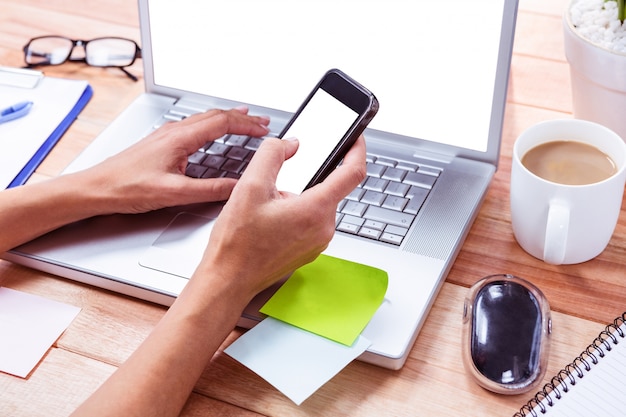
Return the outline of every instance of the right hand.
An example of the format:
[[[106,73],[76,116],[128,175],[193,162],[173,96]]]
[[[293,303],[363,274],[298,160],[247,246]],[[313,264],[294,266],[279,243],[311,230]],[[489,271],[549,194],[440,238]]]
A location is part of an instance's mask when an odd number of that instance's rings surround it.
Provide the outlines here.
[[[284,161],[292,156],[298,149],[298,140],[266,139],[256,153],[250,164],[234,189],[230,198],[216,221],[207,249],[199,268],[207,268],[207,272],[214,275],[218,269],[224,278],[237,277],[236,286],[241,286],[250,299],[259,292],[301,266],[314,260],[327,246],[334,234],[336,209],[341,200],[348,194],[364,179],[366,170],[365,157],[365,142],[362,135],[345,157],[343,163],[322,182],[306,190],[300,196],[276,190],[276,177]]]

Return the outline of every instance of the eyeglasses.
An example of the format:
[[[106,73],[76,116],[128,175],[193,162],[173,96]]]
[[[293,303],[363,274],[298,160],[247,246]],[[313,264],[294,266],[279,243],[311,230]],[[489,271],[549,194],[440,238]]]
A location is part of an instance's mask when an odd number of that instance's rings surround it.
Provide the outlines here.
[[[137,82],[137,77],[129,72],[124,68],[133,64],[137,58],[141,58],[141,50],[137,43],[132,40],[116,37],[104,37],[86,41],[82,40],[74,40],[60,36],[44,36],[31,39],[23,48],[27,67],[33,67],[47,65],[59,65],[68,61],[75,62],[84,62],[88,65],[98,67],[111,67],[118,68],[133,80]],[[84,52],[83,57],[72,57],[72,53],[76,47],[82,47]]]

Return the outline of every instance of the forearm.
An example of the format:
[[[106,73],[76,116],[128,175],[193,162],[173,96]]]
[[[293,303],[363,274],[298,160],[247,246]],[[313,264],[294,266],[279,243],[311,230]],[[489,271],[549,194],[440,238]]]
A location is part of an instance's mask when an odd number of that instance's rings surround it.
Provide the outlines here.
[[[234,279],[213,275],[209,277],[200,275],[194,277],[177,300],[150,335],[125,363],[75,412],[73,416],[175,416],[179,414],[195,384],[208,363],[223,341],[234,327],[248,298],[233,293]]]
[[[0,254],[5,251],[63,225],[89,217],[104,213],[106,198],[102,189],[93,184],[88,175],[80,174],[73,174],[38,183],[18,187],[3,191],[0,195]]]

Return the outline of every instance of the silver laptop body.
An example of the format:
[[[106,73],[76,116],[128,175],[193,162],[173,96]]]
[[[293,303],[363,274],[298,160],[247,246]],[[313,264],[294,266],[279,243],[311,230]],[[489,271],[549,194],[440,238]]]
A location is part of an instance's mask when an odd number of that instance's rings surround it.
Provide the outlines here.
[[[440,173],[402,243],[394,245],[338,231],[325,253],[386,270],[390,276],[386,299],[362,334],[373,343],[359,359],[395,370],[403,366],[417,335],[475,217],[497,167],[518,0],[477,0],[470,5],[460,0],[446,2],[390,0],[299,1],[275,0],[251,1],[139,0],[146,92],[138,97],[65,171],[72,172],[88,167],[131,145],[164,121],[164,116],[249,104],[252,114],[270,115],[272,132],[278,132],[326,69],[338,67],[372,90],[380,102],[380,111],[366,132],[368,154],[372,160],[396,160]],[[169,306],[185,285],[206,244],[213,219],[219,214],[220,204],[201,204],[165,209],[146,214],[97,217],[66,226],[4,254],[5,259],[57,275]],[[272,287],[257,297],[243,314],[239,324],[249,328],[261,319],[258,309],[276,289]]]

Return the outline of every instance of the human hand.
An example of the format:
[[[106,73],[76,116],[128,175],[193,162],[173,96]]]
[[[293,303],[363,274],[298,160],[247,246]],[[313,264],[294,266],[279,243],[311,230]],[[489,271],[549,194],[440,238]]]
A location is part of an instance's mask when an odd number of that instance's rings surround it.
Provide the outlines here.
[[[95,187],[102,196],[99,210],[101,214],[118,213],[140,213],[170,206],[212,201],[221,201],[227,199],[236,183],[234,179],[221,178],[213,179],[198,179],[185,176],[185,172],[188,156],[210,141],[217,139],[228,133],[262,137],[268,133],[269,118],[247,115],[247,108],[239,108],[227,111],[213,109],[205,113],[194,115],[179,122],[169,123],[165,125],[129,148],[81,174],[86,176],[91,187]]]
[[[265,139],[233,191],[230,198],[219,216],[213,229],[209,243],[197,274],[221,275],[224,279],[237,278],[235,285],[241,285],[240,292],[251,298],[257,293],[299,267],[314,260],[327,246],[334,234],[336,209],[341,200],[355,188],[365,177],[365,143],[362,135],[346,156],[342,164],[322,182],[306,190],[300,196],[276,190],[275,180],[283,162],[297,152],[298,140]]]

